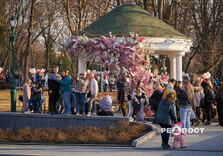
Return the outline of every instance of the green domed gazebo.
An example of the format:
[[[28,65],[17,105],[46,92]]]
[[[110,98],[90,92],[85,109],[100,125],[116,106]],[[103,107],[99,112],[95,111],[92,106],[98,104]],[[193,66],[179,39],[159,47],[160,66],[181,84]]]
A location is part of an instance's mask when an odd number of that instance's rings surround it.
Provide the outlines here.
[[[170,64],[171,78],[174,78],[178,80],[182,80],[182,56],[186,53],[190,52],[190,48],[192,44],[191,40],[164,22],[158,19],[154,16],[145,10],[138,6],[133,4],[123,4],[108,13],[99,19],[82,30],[76,35],[85,35],[90,38],[101,36],[99,35],[109,36],[110,31],[114,35],[118,37],[127,36],[132,32],[137,33],[141,37],[145,37],[151,40],[152,49],[154,50],[154,54],[161,55],[168,55],[171,61]],[[86,70],[86,63],[83,59],[79,58],[79,72]]]

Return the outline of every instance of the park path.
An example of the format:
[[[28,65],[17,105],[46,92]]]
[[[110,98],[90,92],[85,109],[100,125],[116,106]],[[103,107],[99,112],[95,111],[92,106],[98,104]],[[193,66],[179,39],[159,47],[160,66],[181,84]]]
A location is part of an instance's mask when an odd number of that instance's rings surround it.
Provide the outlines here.
[[[216,127],[217,123],[213,123],[212,125],[204,125],[197,127],[192,126],[192,128],[204,128],[204,130],[203,134],[199,133],[200,134],[189,134],[188,136],[184,136],[185,144],[186,148],[184,149],[178,148],[176,149],[170,149],[170,151],[175,151],[173,150],[182,151],[198,151],[217,152],[222,152],[222,156],[223,154],[223,127]],[[161,146],[161,139],[160,132],[155,136],[155,137],[148,141],[144,143],[137,147],[137,149],[156,150],[163,150],[163,148]],[[174,138],[170,137],[169,143],[172,147],[173,140],[173,139]],[[160,127],[159,126],[159,131],[160,131]],[[179,147],[179,143],[178,146]]]
[[[152,139],[135,148],[131,147],[121,147],[103,146],[99,145],[95,146],[84,146],[80,145],[80,146],[65,145],[59,144],[61,145],[33,144],[22,144],[10,143],[8,144],[0,143],[0,155],[33,155],[55,156],[56,155],[66,156],[75,155],[80,156],[78,155],[85,156],[105,156],[103,155],[110,156],[148,156],[146,155],[154,156],[158,156],[162,155],[167,156],[173,156],[177,155],[184,156],[192,155],[197,156],[223,156],[223,127],[216,127],[216,122],[212,125],[208,126],[199,126],[205,128],[203,134],[195,135],[190,135],[185,138],[185,142],[187,147],[184,149],[174,149],[164,150],[160,147],[161,143],[161,138],[159,134]],[[174,139],[170,138],[170,143],[171,145]]]

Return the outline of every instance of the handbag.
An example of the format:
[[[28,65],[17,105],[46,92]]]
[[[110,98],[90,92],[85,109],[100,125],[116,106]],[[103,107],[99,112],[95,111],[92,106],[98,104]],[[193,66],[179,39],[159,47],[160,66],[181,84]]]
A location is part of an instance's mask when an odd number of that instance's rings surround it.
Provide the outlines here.
[[[205,108],[206,107],[205,98],[201,98],[200,102],[200,106],[201,108]]]
[[[215,118],[216,114],[217,116],[217,111],[215,107],[211,104],[211,118]]]
[[[197,120],[197,116],[195,114],[194,110],[192,110],[190,118],[190,120]]]
[[[132,103],[134,109],[136,112],[140,111],[141,107],[141,103],[138,104],[134,99]]]
[[[19,101],[23,102],[23,96],[21,94],[18,99]]]

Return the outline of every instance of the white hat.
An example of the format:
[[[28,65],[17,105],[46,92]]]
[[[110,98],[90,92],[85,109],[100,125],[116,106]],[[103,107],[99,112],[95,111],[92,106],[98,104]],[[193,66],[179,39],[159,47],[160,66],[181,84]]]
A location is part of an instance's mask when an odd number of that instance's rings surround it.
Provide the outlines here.
[[[166,88],[172,88],[173,90],[173,84],[172,83],[168,83],[168,87]]]

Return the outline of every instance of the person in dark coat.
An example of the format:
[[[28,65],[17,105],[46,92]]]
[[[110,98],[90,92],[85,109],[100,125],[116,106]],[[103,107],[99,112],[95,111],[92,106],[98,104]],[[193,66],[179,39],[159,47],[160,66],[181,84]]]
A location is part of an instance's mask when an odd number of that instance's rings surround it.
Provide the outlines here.
[[[220,87],[217,92],[216,95],[215,100],[216,98],[217,103],[217,107],[219,122],[219,126],[222,126],[223,128],[223,84],[221,84]]]
[[[48,81],[49,95],[49,112],[52,114],[57,114],[57,112],[56,105],[59,99],[60,95],[60,85],[57,81],[57,78],[60,78],[60,75],[58,73],[58,66],[55,66],[53,70],[54,71],[50,73],[48,77]]]
[[[126,78],[124,77],[123,76],[122,81],[118,89],[118,101],[122,102],[121,103],[121,108],[123,115],[124,116],[126,117],[128,113],[127,114],[128,104],[129,99],[130,101],[129,97],[131,97],[131,93],[130,84],[128,83],[127,82]]]
[[[151,98],[151,110],[154,110],[155,115],[153,123],[155,124],[159,123],[157,121],[157,116],[158,108],[159,104],[162,99],[163,94],[161,85],[159,84],[158,84],[155,89],[155,90],[152,95]]]
[[[176,83],[174,87],[174,89],[176,92],[177,96],[177,100],[175,102],[177,117],[178,121],[180,121],[180,105],[178,95],[179,97],[179,91],[181,90],[182,86],[182,82],[180,81],[176,81]]]
[[[211,109],[212,103],[215,98],[214,97],[213,91],[213,87],[211,83],[211,81],[205,81],[204,83],[203,81],[201,85],[204,89],[204,93],[205,97],[204,98],[205,104],[205,108],[202,110],[204,110],[203,113],[203,124],[208,125],[212,124],[211,123]]]
[[[42,111],[41,102],[43,89],[39,82],[35,82],[35,84],[34,82],[35,86],[36,87],[32,88],[32,96],[30,100],[29,99],[28,110],[26,113],[30,113],[31,103],[33,104],[35,114],[36,113],[41,113]]]
[[[169,93],[166,98],[162,99],[160,103],[158,108],[158,112],[157,117],[158,123],[162,129],[161,130],[162,145],[164,148],[165,149],[171,148],[171,147],[168,143],[169,139],[169,135],[170,135],[167,130],[171,128],[172,123],[176,124],[177,122],[176,109],[174,103],[174,95],[173,93]]]

